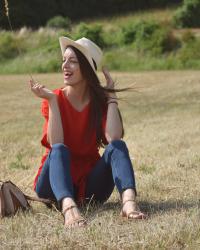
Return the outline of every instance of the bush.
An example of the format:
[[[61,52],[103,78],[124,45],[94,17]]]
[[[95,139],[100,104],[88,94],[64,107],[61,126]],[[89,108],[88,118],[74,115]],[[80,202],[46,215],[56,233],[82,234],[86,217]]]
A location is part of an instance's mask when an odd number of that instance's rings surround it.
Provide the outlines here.
[[[106,49],[107,48],[111,48],[109,49],[113,48],[118,47],[121,45],[121,28],[119,27],[109,27],[109,29],[108,27],[104,33],[103,31],[102,37],[105,44]]]
[[[188,30],[184,31],[186,32],[183,32],[182,36],[182,40],[184,43],[188,43],[194,41],[195,40],[195,36],[192,31]]]
[[[184,2],[182,6],[177,10],[173,18],[173,22],[175,26],[181,28],[188,27],[200,27],[200,0],[184,0]]]
[[[128,25],[127,27],[123,27],[122,30],[122,40],[123,44],[127,45],[128,44],[133,44],[136,49],[140,52],[144,52],[146,51],[152,54],[153,55],[157,55],[166,52],[170,51],[176,48],[179,44],[178,40],[174,37],[171,31],[165,27],[163,27],[159,24],[153,21],[145,22],[147,21],[140,21],[136,23]]]
[[[130,23],[130,24],[124,27],[122,27],[122,42],[125,44],[130,44],[136,41],[137,40],[145,40],[150,38],[154,32],[160,28],[159,24],[156,23],[152,21],[148,22],[144,21],[140,21],[135,23]]]
[[[2,60],[14,58],[23,50],[22,45],[22,43],[19,38],[14,37],[14,35],[10,33],[6,32],[1,32],[0,41],[0,60]]]
[[[123,44],[127,45],[133,43],[135,41],[136,37],[137,28],[137,24],[130,24],[124,27],[122,27],[121,34],[122,38],[121,36],[122,45]]]
[[[34,69],[32,69],[34,73],[35,72],[41,73],[54,72],[59,72],[61,68],[61,62],[58,62],[60,61],[56,59],[58,58],[52,58],[47,61],[40,64],[36,65]]]
[[[158,28],[153,32],[147,36],[148,35],[144,36],[142,35],[137,37],[135,44],[136,48],[140,50],[141,51],[146,51],[155,56],[159,55],[166,52],[169,52],[178,47],[179,47],[179,42],[173,35],[170,30],[169,30],[162,28]]]
[[[71,28],[71,21],[68,17],[56,16],[52,18],[48,20],[48,21],[46,25],[47,27],[61,29],[61,28],[70,30]]]
[[[97,24],[92,25],[88,25],[85,23],[81,23],[77,28],[77,32],[75,36],[75,39],[78,39],[82,37],[85,37],[91,40],[95,43],[100,47],[102,48],[106,47],[106,44],[103,37],[103,29],[101,25]]]
[[[193,40],[183,45],[184,46],[180,49],[178,55],[177,53],[177,58],[181,63],[184,67],[190,67],[192,66],[190,65],[196,61],[200,62],[199,61],[200,55],[200,39],[195,39],[197,40]]]

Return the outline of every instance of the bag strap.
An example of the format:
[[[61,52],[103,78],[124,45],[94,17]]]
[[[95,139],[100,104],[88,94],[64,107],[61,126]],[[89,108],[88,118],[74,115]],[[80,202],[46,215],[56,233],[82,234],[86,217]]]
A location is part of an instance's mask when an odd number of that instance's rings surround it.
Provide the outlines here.
[[[24,195],[27,200],[36,201],[44,203],[47,205],[51,205],[50,206],[54,204],[55,204],[55,202],[49,199],[35,197],[29,196],[23,193],[19,188],[20,187],[18,187],[13,183],[10,181],[8,182],[10,182],[18,188]],[[1,181],[0,179],[0,183],[5,183],[5,181]]]
[[[24,195],[27,200],[36,201],[44,203],[48,205],[52,205],[56,203],[55,202],[49,199],[34,197],[32,197],[24,194]]]

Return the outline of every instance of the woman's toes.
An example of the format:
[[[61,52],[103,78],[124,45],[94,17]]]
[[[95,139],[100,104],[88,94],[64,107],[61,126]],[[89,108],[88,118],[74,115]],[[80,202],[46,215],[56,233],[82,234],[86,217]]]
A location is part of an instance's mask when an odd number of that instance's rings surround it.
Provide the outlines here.
[[[130,214],[129,214],[128,218],[131,219],[146,219],[147,217],[144,213],[140,212],[135,212],[137,211],[134,212]]]

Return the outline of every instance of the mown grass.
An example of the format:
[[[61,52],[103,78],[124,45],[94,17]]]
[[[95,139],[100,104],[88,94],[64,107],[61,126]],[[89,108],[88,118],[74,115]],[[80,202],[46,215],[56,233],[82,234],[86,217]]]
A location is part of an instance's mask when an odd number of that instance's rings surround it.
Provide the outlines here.
[[[149,219],[145,221],[129,221],[122,219],[119,215],[121,206],[116,190],[103,206],[90,206],[82,210],[90,222],[87,228],[68,231],[63,228],[63,218],[59,212],[46,208],[43,204],[32,203],[33,209],[27,213],[19,213],[14,217],[0,220],[0,249],[193,249],[200,249],[200,186],[199,182],[200,172],[200,139],[199,135],[200,127],[200,73],[196,71],[185,71],[163,72],[121,73],[112,72],[113,78],[117,80],[119,87],[129,86],[135,83],[140,92],[129,92],[121,94],[120,108],[122,112],[126,131],[125,137],[135,169],[138,193],[138,199],[141,209],[149,214]],[[43,120],[40,114],[40,101],[31,94],[26,82],[30,79],[28,75],[4,75],[0,79],[0,179],[6,180],[10,179],[20,187],[25,193],[33,195],[32,185],[43,151],[40,142]],[[62,74],[41,74],[32,76],[37,80],[51,88],[62,86]]]

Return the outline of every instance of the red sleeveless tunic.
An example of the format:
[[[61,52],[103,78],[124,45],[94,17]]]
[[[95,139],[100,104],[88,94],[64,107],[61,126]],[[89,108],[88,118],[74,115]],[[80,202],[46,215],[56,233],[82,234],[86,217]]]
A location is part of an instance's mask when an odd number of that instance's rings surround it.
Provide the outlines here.
[[[87,140],[86,134],[88,126],[89,121],[89,117],[90,103],[84,107],[84,109],[80,112],[75,109],[68,100],[61,89],[57,89],[53,91],[57,96],[58,103],[60,111],[63,129],[64,135],[64,143],[68,148],[70,152],[70,167],[73,183],[78,191],[78,196],[77,198],[79,202],[84,200],[85,196],[85,189],[87,178],[90,172],[100,158],[99,150],[98,146],[96,142],[96,133],[94,129]],[[46,149],[46,151],[42,158],[41,163],[34,181],[34,189],[35,189],[38,178],[42,170],[43,165],[47,157],[51,147],[47,140],[47,134],[48,120],[49,112],[48,101],[44,99],[41,106],[41,112],[45,119],[45,122],[43,128],[43,133],[41,143]],[[102,124],[103,134],[105,134],[106,118],[107,112],[107,108],[103,108],[103,115]],[[107,143],[106,138],[104,136],[103,140],[106,145]]]

